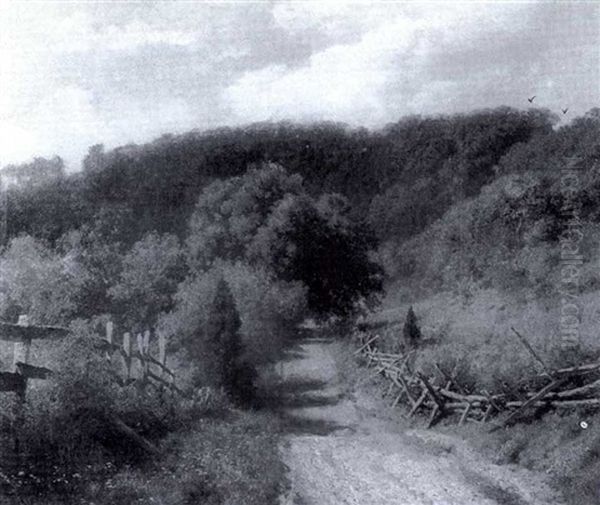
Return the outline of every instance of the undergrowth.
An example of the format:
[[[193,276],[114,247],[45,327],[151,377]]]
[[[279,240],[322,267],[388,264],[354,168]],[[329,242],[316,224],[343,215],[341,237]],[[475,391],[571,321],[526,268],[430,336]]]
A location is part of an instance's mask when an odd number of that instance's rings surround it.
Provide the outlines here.
[[[190,429],[169,435],[164,442],[165,457],[139,468],[125,467],[98,485],[89,487],[85,495],[86,503],[102,505],[158,504],[167,505],[207,504],[212,505],[264,505],[276,502],[283,479],[284,469],[277,452],[278,423],[271,417],[254,413],[232,412],[224,418],[205,418],[198,421]]]
[[[55,449],[45,455],[38,451],[36,460],[30,455],[11,468],[10,461],[3,457],[0,473],[0,502],[4,505],[90,504],[101,505],[157,504],[170,505],[202,504],[225,505],[243,504],[252,505],[275,503],[284,479],[284,469],[277,450],[279,431],[278,421],[269,415],[218,407],[214,409],[208,408],[202,413],[198,412],[175,430],[154,441],[161,451],[160,456],[139,454],[139,448],[128,446],[127,441],[116,436],[109,446],[102,442],[74,447],[58,461]],[[122,444],[121,450],[116,450],[114,444]],[[63,439],[69,439],[68,433],[63,433]]]
[[[184,397],[164,389],[133,383],[125,387],[116,385],[110,363],[90,345],[91,340],[81,326],[79,336],[68,339],[57,352],[61,353],[61,364],[50,381],[33,381],[21,408],[12,394],[0,396],[0,504],[5,505],[28,505],[69,504],[88,505],[150,504],[181,505],[203,503],[216,505],[261,504],[275,503],[284,474],[277,450],[279,427],[275,418],[257,411],[244,411],[234,407],[222,392],[208,387],[187,389]],[[155,454],[120,429],[117,418],[157,450]]]
[[[435,429],[463,438],[498,464],[515,464],[551,475],[551,482],[564,496],[570,505],[596,505],[600,500],[600,417],[597,412],[582,409],[568,413],[533,411],[517,423],[491,434],[483,425],[473,423],[457,426],[457,418],[442,420]],[[451,316],[445,325],[437,325],[438,332],[431,331],[431,318],[425,318],[426,338],[417,351],[412,365],[429,375],[435,374],[436,365],[457,375],[462,387],[474,392],[487,388],[494,392],[503,386],[518,384],[524,377],[535,374],[537,365],[516,340],[502,339],[497,335],[475,339],[464,317],[460,322],[466,331],[459,333]],[[373,368],[366,369],[364,358],[354,355],[352,346],[343,345],[336,350],[336,360],[347,390],[355,394],[365,393],[383,398],[390,383],[379,376],[373,376]],[[402,329],[401,323],[377,328],[373,333],[380,333],[379,348],[388,352],[400,352]],[[401,414],[402,404],[395,411],[388,407],[394,398],[387,396],[384,402],[380,402],[381,408],[404,424]],[[542,350],[541,355],[553,365],[569,363],[566,358]],[[574,362],[593,361],[596,357],[596,353],[585,353],[569,357]],[[416,416],[412,420],[413,425],[422,426],[424,421]],[[540,349],[540,341],[532,337],[533,345]]]

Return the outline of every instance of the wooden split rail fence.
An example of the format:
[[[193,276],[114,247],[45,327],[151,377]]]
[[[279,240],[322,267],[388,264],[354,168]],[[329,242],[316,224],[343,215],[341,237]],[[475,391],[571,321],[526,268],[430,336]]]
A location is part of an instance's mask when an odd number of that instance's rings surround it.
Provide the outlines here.
[[[105,337],[97,342],[99,349],[104,352],[107,360],[112,363],[115,353],[122,358],[124,373],[123,377],[116,374],[114,378],[119,385],[124,386],[137,382],[142,386],[149,384],[163,386],[183,395],[182,391],[175,385],[175,374],[167,365],[167,341],[165,335],[159,331],[154,332],[158,340],[158,358],[153,357],[150,351],[151,332],[147,330],[136,335],[135,346],[131,333],[127,332],[123,334],[121,343],[116,343],[114,339],[114,327],[112,322],[106,322]],[[133,371],[137,360],[139,373],[134,377]]]
[[[115,381],[123,387],[136,382],[143,385],[150,383],[162,385],[181,394],[174,381],[175,374],[167,365],[166,338],[160,331],[155,332],[158,339],[158,357],[154,357],[150,352],[151,331],[136,334],[136,347],[130,332],[124,333],[120,344],[114,341],[114,324],[108,321],[105,328],[105,338],[98,339],[95,343],[100,352],[104,352],[107,360],[112,363],[115,352],[122,357],[124,376],[114,375]],[[52,370],[29,363],[32,341],[36,340],[49,342],[66,337],[69,333],[68,328],[29,325],[27,316],[20,316],[18,324],[0,322],[0,341],[14,343],[13,360],[13,371],[0,371],[0,392],[14,392],[20,397],[25,398],[28,379],[47,379],[53,374]],[[137,361],[139,371],[135,378],[133,372]]]
[[[115,353],[121,357],[124,371],[123,376],[114,373],[115,382],[124,387],[134,383],[142,388],[149,384],[170,390],[181,395],[185,394],[175,385],[175,376],[173,371],[167,367],[167,347],[166,337],[159,331],[155,332],[158,339],[158,358],[153,357],[150,351],[151,331],[146,331],[136,335],[136,347],[130,332],[124,333],[120,344],[114,341],[114,327],[112,322],[107,322],[105,329],[105,337],[98,339],[95,343],[99,351],[104,353],[106,360],[112,363]],[[0,321],[0,341],[14,343],[12,371],[0,371],[0,392],[11,392],[16,394],[18,400],[15,405],[14,417],[17,427],[22,421],[28,383],[31,379],[48,379],[53,373],[51,369],[29,364],[31,345],[34,340],[49,342],[66,337],[70,332],[67,328],[29,325],[28,316],[20,316],[17,325]],[[153,453],[159,452],[155,446],[140,436],[122,420],[114,416],[109,419],[115,429],[147,451]],[[19,438],[15,435],[15,451],[19,451]],[[135,367],[139,372],[134,375]]]
[[[429,377],[413,368],[415,350],[402,354],[380,352],[375,345],[379,337],[361,331],[360,344],[355,354],[363,356],[367,361],[367,367],[375,369],[372,376],[383,376],[389,383],[386,394],[392,397],[392,408],[403,402],[408,408],[407,419],[418,413],[427,414],[427,428],[431,427],[443,418],[455,418],[461,426],[465,422],[489,423],[491,432],[515,422],[533,409],[572,409],[579,408],[600,409],[600,362],[592,363],[553,370],[544,363],[526,339],[513,328],[513,331],[527,350],[541,366],[543,372],[533,377],[517,391],[504,391],[500,393],[491,393],[485,390],[469,391],[459,384],[454,372],[450,375],[435,364],[437,374]],[[492,420],[497,416],[500,421]]]
[[[13,370],[0,372],[0,392],[15,392],[21,400],[25,399],[28,380],[33,379],[46,379],[52,375],[52,371],[48,368],[36,366],[29,363],[31,346],[34,340],[52,341],[64,338],[69,332],[64,328],[48,326],[29,326],[27,316],[21,315],[17,324],[12,324],[0,322],[0,341],[14,343],[13,360]]]

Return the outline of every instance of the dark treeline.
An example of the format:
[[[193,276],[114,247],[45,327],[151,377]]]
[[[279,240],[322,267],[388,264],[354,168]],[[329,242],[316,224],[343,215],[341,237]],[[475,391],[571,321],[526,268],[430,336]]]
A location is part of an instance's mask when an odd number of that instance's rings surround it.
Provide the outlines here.
[[[9,195],[9,237],[24,233],[53,242],[67,231],[92,222],[101,211],[116,216],[128,231],[127,239],[132,243],[150,231],[183,233],[201,189],[213,180],[242,174],[253,164],[272,162],[282,165],[290,173],[300,173],[311,194],[340,193],[350,199],[354,218],[369,219],[382,240],[398,235],[409,236],[421,230],[454,203],[477,193],[480,187],[493,179],[495,164],[515,145],[531,141],[535,137],[552,135],[556,117],[546,110],[520,111],[505,107],[462,115],[405,118],[380,130],[353,129],[341,124],[327,123],[300,125],[289,123],[262,123],[243,128],[226,128],[205,132],[192,132],[178,136],[166,135],[148,144],[123,146],[106,152],[101,145],[91,147],[83,162],[83,172],[66,176],[63,170],[44,171],[44,160],[37,159],[33,164],[4,168],[5,172],[38,172],[41,183],[30,177]],[[45,165],[58,163],[55,158]]]

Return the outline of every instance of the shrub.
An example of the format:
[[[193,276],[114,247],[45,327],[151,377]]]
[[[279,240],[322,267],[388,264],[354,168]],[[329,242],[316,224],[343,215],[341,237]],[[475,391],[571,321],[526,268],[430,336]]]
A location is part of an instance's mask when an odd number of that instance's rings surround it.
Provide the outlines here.
[[[91,486],[84,495],[86,499],[100,505],[147,503],[160,503],[166,505],[190,505],[194,504],[217,505],[237,504],[252,505],[265,505],[278,503],[285,469],[279,458],[278,445],[279,426],[272,417],[256,414],[230,412],[225,417],[196,419],[186,430],[171,434],[165,441],[165,457],[148,464],[143,468],[124,468],[100,486]]]
[[[274,361],[279,357],[284,346],[292,335],[293,329],[305,314],[305,289],[297,283],[288,283],[276,280],[264,269],[253,267],[243,263],[218,263],[207,272],[190,277],[181,283],[175,296],[175,307],[170,313],[162,315],[159,325],[170,338],[172,350],[183,350],[190,356],[195,356],[195,361],[190,364],[196,367],[203,367],[203,345],[210,309],[217,292],[217,286],[221,278],[225,279],[230,288],[241,323],[240,331],[242,340],[243,361],[254,367],[259,367]]]
[[[22,421],[17,427],[20,461],[18,467],[13,464],[12,452],[14,431],[9,430],[13,419],[3,417],[4,429],[0,433],[0,441],[6,449],[0,455],[0,471],[9,482],[0,483],[0,502],[4,492],[11,492],[16,485],[21,496],[41,495],[49,498],[57,496],[57,503],[68,503],[68,497],[79,495],[95,482],[105,480],[128,464],[140,465],[148,460],[148,453],[115,425],[114,418],[121,419],[139,435],[157,445],[168,433],[187,428],[202,418],[224,416],[231,406],[218,392],[205,389],[197,390],[194,395],[184,398],[164,390],[134,383],[122,388],[115,382],[114,376],[121,373],[119,359],[109,363],[94,345],[94,339],[101,336],[94,331],[99,320],[87,321],[78,320],[71,325],[72,334],[48,350],[45,357],[56,373],[47,381],[30,381]],[[3,410],[8,413],[15,411],[5,395],[1,396]]]
[[[232,294],[225,280],[221,278],[217,285],[215,297],[210,307],[205,332],[205,343],[203,347],[203,368],[210,384],[219,387],[223,387],[228,394],[232,395],[236,394],[235,387],[239,381],[242,367],[241,359],[242,353],[242,345],[239,331],[241,324]]]
[[[69,255],[62,256],[46,247],[43,243],[29,236],[22,236],[12,240],[0,258],[0,318],[14,321],[19,314],[28,314],[32,322],[44,324],[55,324],[67,321],[77,310],[76,300],[85,280],[81,275],[77,265]]]
[[[148,328],[155,325],[158,314],[172,309],[172,297],[176,290],[179,283],[184,279],[186,272],[186,267],[182,251],[177,238],[169,234],[161,236],[153,233],[147,235],[141,240],[133,245],[132,249],[124,257],[122,263],[122,271],[116,284],[109,289],[108,293],[114,302],[116,311],[127,326],[135,330]],[[135,325],[142,325],[136,329]]]
[[[241,331],[244,347],[244,359],[256,367],[271,363],[279,359],[284,348],[295,334],[295,327],[303,319],[306,312],[306,288],[299,282],[287,282],[275,279],[266,269],[239,262],[235,264],[223,264],[223,273],[234,297],[241,321]]]
[[[411,306],[408,311],[405,322],[403,328],[403,336],[404,342],[409,348],[413,348],[417,346],[421,339],[421,333],[420,329],[417,324],[417,319],[412,306]]]

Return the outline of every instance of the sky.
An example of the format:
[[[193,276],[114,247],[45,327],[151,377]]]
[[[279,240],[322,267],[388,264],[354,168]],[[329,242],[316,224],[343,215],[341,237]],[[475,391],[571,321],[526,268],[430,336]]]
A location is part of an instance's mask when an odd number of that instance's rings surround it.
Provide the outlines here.
[[[48,2],[0,0],[0,166],[27,161],[35,156],[63,156],[70,170],[77,170],[90,145],[102,143],[108,148],[133,142],[141,143],[165,134],[269,120],[315,121],[326,120],[377,128],[406,116],[454,113],[504,105],[527,109],[527,98],[536,95],[533,105],[557,111],[566,121],[600,104],[600,2],[311,2],[136,2]],[[569,107],[564,117],[559,109]]]

